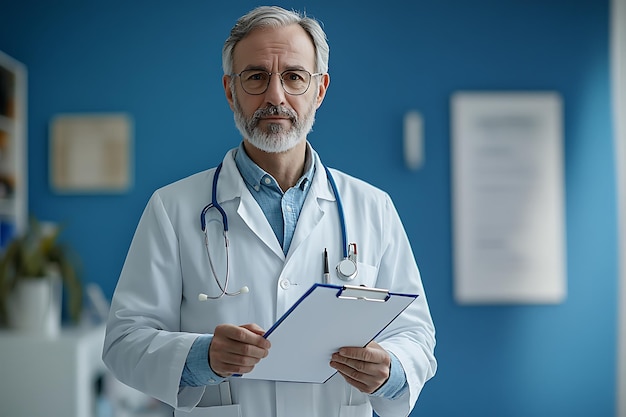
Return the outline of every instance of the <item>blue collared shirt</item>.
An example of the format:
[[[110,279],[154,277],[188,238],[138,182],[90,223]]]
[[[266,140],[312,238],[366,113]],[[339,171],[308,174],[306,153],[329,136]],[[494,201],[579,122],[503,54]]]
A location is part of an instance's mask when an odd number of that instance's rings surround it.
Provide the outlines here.
[[[247,187],[263,211],[281,246],[285,255],[288,253],[301,210],[311,185],[315,169],[315,154],[307,145],[304,173],[294,186],[283,192],[276,180],[252,161],[241,144],[235,156],[235,161],[238,169],[242,176]]]
[[[265,214],[285,254],[288,252],[301,210],[311,185],[315,170],[316,155],[307,144],[304,173],[294,186],[283,192],[275,179],[251,160],[245,151],[242,143],[238,148],[235,158],[236,165],[247,187]],[[208,363],[208,350],[213,335],[204,334],[198,337],[190,349],[180,381],[180,386],[199,386],[217,384],[225,380],[213,372]],[[408,389],[405,373],[399,361],[394,355],[390,353],[392,364],[388,381],[377,391],[373,395],[392,399],[403,395]]]

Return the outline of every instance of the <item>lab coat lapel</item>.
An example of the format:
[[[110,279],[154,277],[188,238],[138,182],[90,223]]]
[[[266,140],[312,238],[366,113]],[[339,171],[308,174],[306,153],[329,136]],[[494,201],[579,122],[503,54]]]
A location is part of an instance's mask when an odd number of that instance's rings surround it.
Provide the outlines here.
[[[232,150],[224,157],[222,171],[219,176],[218,185],[218,200],[222,203],[239,197],[239,203],[237,209],[237,214],[247,226],[259,239],[264,244],[276,254],[279,258],[284,260],[285,256],[273,231],[263,212],[258,204],[247,188],[236,166],[234,157],[236,150]]]
[[[331,206],[328,204],[324,204],[324,200],[331,202],[335,202],[335,197],[328,181],[324,167],[321,163],[319,157],[315,157],[316,165],[315,174],[308,194],[302,209],[288,254],[288,258],[292,256],[304,241],[309,237],[312,232],[319,224],[326,214],[328,215],[326,207]]]

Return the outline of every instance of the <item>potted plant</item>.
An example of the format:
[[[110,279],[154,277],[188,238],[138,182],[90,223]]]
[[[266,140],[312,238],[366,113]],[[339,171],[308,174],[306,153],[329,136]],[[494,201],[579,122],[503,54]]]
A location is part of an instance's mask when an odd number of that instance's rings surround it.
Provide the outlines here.
[[[21,327],[30,327],[33,331],[42,321],[43,332],[54,333],[60,328],[61,313],[61,286],[65,291],[67,298],[67,309],[71,320],[78,322],[82,308],[82,286],[69,248],[57,241],[60,230],[57,226],[49,223],[42,223],[31,217],[27,231],[9,243],[0,257],[0,325],[17,327],[16,322],[29,323]],[[46,320],[51,322],[52,330],[46,330]]]

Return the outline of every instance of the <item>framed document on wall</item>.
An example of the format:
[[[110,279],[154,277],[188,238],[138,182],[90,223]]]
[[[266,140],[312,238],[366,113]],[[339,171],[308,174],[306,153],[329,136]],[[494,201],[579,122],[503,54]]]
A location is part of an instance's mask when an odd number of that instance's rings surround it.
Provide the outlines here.
[[[61,193],[120,193],[129,189],[132,181],[131,162],[132,123],[130,115],[120,114],[96,113],[94,114],[69,114],[56,116],[52,121],[50,131],[50,181],[52,189]]]
[[[460,92],[452,95],[451,106],[454,275],[454,296],[458,303],[466,304],[537,303],[559,303],[566,297],[566,272],[562,103],[559,95],[553,92],[519,92],[504,93]]]

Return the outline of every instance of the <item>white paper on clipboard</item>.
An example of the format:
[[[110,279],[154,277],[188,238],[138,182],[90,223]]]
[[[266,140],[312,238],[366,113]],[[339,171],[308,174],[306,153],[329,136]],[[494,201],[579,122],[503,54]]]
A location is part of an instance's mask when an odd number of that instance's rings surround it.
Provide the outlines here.
[[[362,287],[315,284],[266,332],[265,336],[272,344],[268,356],[260,361],[250,373],[244,374],[242,378],[293,382],[324,383],[337,372],[329,364],[332,354],[342,347],[351,346],[364,346],[372,340],[414,301],[419,296],[412,294],[395,294],[384,290]]]

